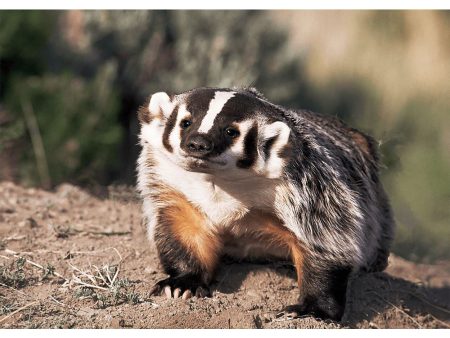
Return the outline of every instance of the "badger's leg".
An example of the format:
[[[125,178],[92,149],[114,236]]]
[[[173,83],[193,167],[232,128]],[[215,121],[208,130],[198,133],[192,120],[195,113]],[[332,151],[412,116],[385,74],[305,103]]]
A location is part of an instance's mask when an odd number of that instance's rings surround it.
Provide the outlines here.
[[[386,194],[381,186],[378,187],[380,209],[381,213],[380,222],[381,230],[381,234],[378,243],[378,249],[370,265],[367,270],[369,272],[377,272],[385,270],[388,265],[388,260],[390,253],[391,244],[393,240],[394,234],[395,223],[393,218],[392,213]]]
[[[317,317],[325,319],[328,318],[335,320],[340,320],[343,314],[345,306],[347,285],[349,276],[352,270],[351,266],[340,266],[331,262],[324,262],[318,257],[308,256],[304,258],[302,282],[299,282],[300,286],[300,296],[298,305],[290,306],[286,310],[300,314],[312,314]]]
[[[311,253],[292,232],[285,227],[275,222],[266,221],[263,227],[258,229],[259,233],[269,240],[288,249],[297,273],[297,280],[300,292],[299,304],[289,306],[284,309],[287,312],[293,312],[299,315],[308,314],[312,314],[320,318],[330,318],[336,320],[340,320],[344,311],[348,279],[352,270],[352,266],[340,266],[335,262],[329,262],[324,260],[320,255]]]
[[[157,283],[150,293],[156,293],[164,290],[166,296],[176,298],[180,296],[187,298],[192,295],[205,296],[209,294],[208,286],[211,280],[221,252],[222,244],[219,238],[208,224],[204,216],[181,195],[173,193],[158,197],[163,200],[167,206],[159,208],[157,222],[154,232],[154,237],[160,260],[166,273],[170,276]]]
[[[299,315],[306,314],[312,314],[319,317],[325,318],[340,319],[343,312],[348,274],[346,269],[337,269],[331,265],[322,266],[320,257],[314,258],[304,247],[304,246],[293,233],[283,226],[278,225],[274,222],[266,222],[258,231],[264,238],[280,246],[288,249],[297,274],[297,280],[300,292],[299,304],[288,306],[284,309],[287,312]]]

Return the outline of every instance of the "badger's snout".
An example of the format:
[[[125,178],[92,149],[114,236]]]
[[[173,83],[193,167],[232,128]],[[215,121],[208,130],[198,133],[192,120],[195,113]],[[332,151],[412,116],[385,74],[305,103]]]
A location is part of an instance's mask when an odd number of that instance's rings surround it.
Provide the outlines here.
[[[214,144],[212,140],[206,135],[198,134],[194,134],[186,140],[184,149],[189,155],[197,157],[202,157],[207,155],[211,153],[214,148]]]

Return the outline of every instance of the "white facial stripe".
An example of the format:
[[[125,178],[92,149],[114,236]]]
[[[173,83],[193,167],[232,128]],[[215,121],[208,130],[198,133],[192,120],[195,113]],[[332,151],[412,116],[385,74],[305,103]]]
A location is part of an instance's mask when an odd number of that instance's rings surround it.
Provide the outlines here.
[[[198,130],[199,133],[206,133],[213,127],[214,121],[217,116],[222,110],[227,101],[235,95],[235,92],[226,92],[216,91],[214,98],[210,102],[208,110],[205,116],[202,121],[200,126]]]
[[[180,136],[180,127],[179,127],[181,120],[185,118],[190,116],[190,113],[186,110],[186,106],[185,104],[181,104],[178,109],[176,121],[174,126],[169,136],[169,142],[175,152],[179,147],[181,141]]]

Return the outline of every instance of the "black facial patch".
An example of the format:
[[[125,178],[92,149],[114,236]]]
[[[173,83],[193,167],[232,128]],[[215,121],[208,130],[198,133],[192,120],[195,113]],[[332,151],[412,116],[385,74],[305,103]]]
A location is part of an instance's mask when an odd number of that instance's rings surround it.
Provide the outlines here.
[[[257,141],[258,129],[256,125],[253,125],[245,137],[244,142],[244,157],[236,162],[237,167],[241,168],[246,169],[250,168],[254,163],[257,157]]]
[[[216,118],[215,124],[225,124],[233,122],[237,122],[245,120],[250,118],[255,117],[255,112],[261,109],[261,102],[257,98],[239,93],[236,93],[233,97],[228,100],[222,109],[220,113]]]
[[[187,96],[186,101],[186,107],[187,111],[191,113],[195,118],[197,120],[202,120],[209,108],[210,103],[213,99],[217,90],[211,89],[203,89],[201,90],[194,90]]]
[[[169,142],[169,136],[175,125],[177,119],[178,109],[178,105],[173,111],[166,123],[165,129],[163,135],[163,140],[162,140],[164,147],[170,152],[174,151],[173,150],[173,149]]]

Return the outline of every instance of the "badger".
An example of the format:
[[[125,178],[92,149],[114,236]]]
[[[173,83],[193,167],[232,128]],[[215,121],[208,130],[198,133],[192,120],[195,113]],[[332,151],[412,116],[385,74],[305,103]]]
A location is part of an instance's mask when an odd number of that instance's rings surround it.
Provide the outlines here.
[[[252,259],[288,260],[294,264],[300,294],[299,303],[285,308],[300,314],[311,314],[317,317],[340,320],[344,312],[348,279],[354,271],[381,271],[386,268],[393,234],[394,222],[388,199],[379,178],[380,161],[374,139],[337,119],[302,110],[288,109],[270,102],[254,88],[208,88],[193,89],[174,96],[162,92],[154,93],[139,111],[141,153],[138,159],[138,189],[143,201],[143,212],[149,237],[157,250],[160,262],[169,277],[158,282],[151,290],[152,294],[165,292],[167,297],[187,299],[192,296],[210,296],[209,288],[222,256],[228,256],[237,260]]]

